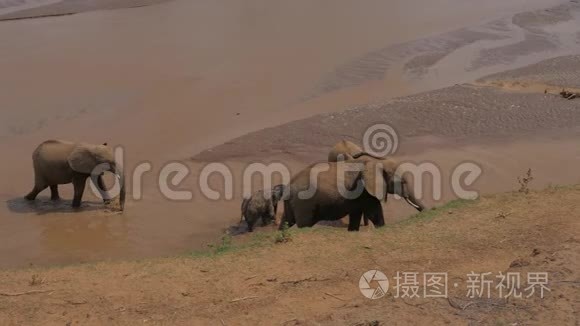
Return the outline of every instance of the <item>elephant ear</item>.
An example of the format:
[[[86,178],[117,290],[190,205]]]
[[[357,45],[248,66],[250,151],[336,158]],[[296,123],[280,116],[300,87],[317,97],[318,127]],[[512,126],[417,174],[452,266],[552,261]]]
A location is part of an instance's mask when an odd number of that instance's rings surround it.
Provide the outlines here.
[[[107,152],[109,152],[107,147],[103,145],[93,146],[95,145],[87,145],[83,144],[75,147],[71,153],[68,158],[68,162],[72,170],[79,173],[90,174],[97,165],[104,163],[109,162],[109,156],[113,156]]]
[[[386,198],[387,192],[387,186],[389,182],[390,177],[388,173],[385,173],[385,167],[381,161],[369,161],[365,163],[365,168],[363,172],[363,178],[366,190],[374,197],[380,200]]]
[[[356,161],[339,161],[336,166],[337,168],[336,175],[335,177],[334,172],[331,172],[333,178],[336,177],[337,179],[337,185],[341,183],[345,190],[351,191],[359,186],[358,182],[360,182],[362,178],[362,174],[365,168],[364,163]]]

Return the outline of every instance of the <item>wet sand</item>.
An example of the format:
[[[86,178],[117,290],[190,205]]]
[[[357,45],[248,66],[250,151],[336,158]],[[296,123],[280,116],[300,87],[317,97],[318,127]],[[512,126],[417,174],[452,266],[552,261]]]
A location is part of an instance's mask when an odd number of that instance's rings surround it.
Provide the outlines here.
[[[133,8],[158,4],[170,0],[0,0],[0,21],[5,20],[14,20],[61,16],[98,10],[107,10]]]
[[[542,94],[525,95],[465,85],[385,102],[389,98],[446,87],[560,55],[579,53],[577,29],[578,4],[560,1],[492,1],[477,7],[460,1],[442,0],[429,2],[430,10],[417,11],[424,1],[374,2],[364,7],[348,1],[336,1],[330,10],[325,4],[306,1],[278,4],[262,1],[218,3],[176,1],[128,10],[96,11],[71,16],[0,22],[0,67],[0,91],[4,109],[0,110],[0,150],[10,159],[2,163],[0,197],[6,204],[0,208],[0,267],[174,254],[203,247],[239,218],[239,184],[234,201],[212,202],[197,194],[193,202],[179,203],[166,200],[155,187],[155,180],[164,162],[183,159],[193,170],[183,187],[194,188],[202,161],[217,160],[230,164],[237,174],[246,163],[257,160],[284,160],[293,170],[325,156],[328,145],[339,138],[361,139],[361,130],[372,122],[385,120],[402,132],[401,156],[408,159],[432,159],[446,167],[464,159],[481,160],[493,171],[479,185],[485,193],[515,188],[515,177],[531,167],[538,171],[538,184],[579,182],[573,169],[562,168],[562,163],[579,157],[573,136],[579,123],[577,103]],[[52,138],[120,144],[126,149],[128,169],[143,161],[152,162],[154,169],[145,179],[144,200],[130,202],[123,216],[106,211],[93,199],[82,212],[71,212],[68,201],[58,204],[42,202],[30,206],[20,199],[32,185],[30,154],[37,143]],[[412,213],[404,208],[386,209],[394,221]],[[569,64],[553,73],[577,78]],[[535,162],[537,155],[554,157],[554,161]],[[71,198],[70,189],[64,186],[63,197]],[[528,135],[535,134],[539,140],[532,143]],[[276,129],[259,130],[291,122]]]

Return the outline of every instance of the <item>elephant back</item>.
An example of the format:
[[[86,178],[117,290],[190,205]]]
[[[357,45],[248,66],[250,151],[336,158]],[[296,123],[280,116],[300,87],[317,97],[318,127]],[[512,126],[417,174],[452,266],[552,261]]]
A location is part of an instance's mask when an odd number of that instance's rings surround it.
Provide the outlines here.
[[[352,142],[346,140],[342,140],[334,145],[330,152],[328,156],[328,162],[334,162],[346,160],[350,160],[360,155],[364,152],[360,147]]]
[[[56,140],[49,140],[42,143],[37,147],[33,153],[33,161],[38,163],[45,162],[67,162],[68,157],[75,147],[75,143],[66,141]]]

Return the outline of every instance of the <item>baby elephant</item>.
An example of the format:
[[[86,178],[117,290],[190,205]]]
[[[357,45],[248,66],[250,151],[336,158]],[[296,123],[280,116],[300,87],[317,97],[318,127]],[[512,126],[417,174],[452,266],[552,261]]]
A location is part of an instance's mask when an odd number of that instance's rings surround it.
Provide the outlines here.
[[[251,197],[243,199],[241,207],[241,220],[245,219],[247,223],[249,232],[252,232],[254,224],[261,218],[262,220],[262,226],[266,226],[274,221],[278,203],[284,194],[285,186],[283,185],[278,185],[269,190],[262,190],[256,191]]]
[[[98,187],[105,202],[109,201],[109,195],[102,178],[105,169],[116,174],[119,179],[121,187],[119,196],[121,211],[124,207],[125,195],[125,187],[122,166],[115,161],[114,151],[105,144],[97,145],[54,140],[49,140],[40,144],[35,150],[32,155],[34,171],[34,188],[25,198],[29,200],[34,200],[40,192],[49,187],[51,191],[51,199],[59,200],[58,185],[72,183],[74,188],[74,198],[71,206],[76,208],[80,207],[87,179],[91,179]]]

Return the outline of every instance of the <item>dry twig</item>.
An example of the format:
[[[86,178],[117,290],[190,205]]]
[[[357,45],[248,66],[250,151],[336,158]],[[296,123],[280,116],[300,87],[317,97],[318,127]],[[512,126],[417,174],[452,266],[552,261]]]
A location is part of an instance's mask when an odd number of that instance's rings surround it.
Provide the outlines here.
[[[325,294],[338,300],[343,301],[347,301],[334,295],[326,292],[323,294]]]
[[[33,294],[45,293],[49,292],[53,292],[55,290],[32,290],[30,291],[15,293],[0,292],[0,296],[6,296],[10,297],[26,295]]]
[[[310,277],[308,278],[298,280],[288,281],[281,282],[281,284],[298,284],[304,282],[309,282],[322,281],[326,281],[331,280],[327,278],[323,279],[318,279],[315,277]]]
[[[452,300],[451,297],[449,297],[447,298],[450,305],[451,306],[454,308],[458,309],[463,310],[467,309],[469,306],[477,304],[478,303],[474,301],[466,303],[467,304],[462,305]]]
[[[230,301],[232,303],[241,301],[246,300],[258,298],[258,296],[248,296],[246,297],[245,297],[234,299]]]

